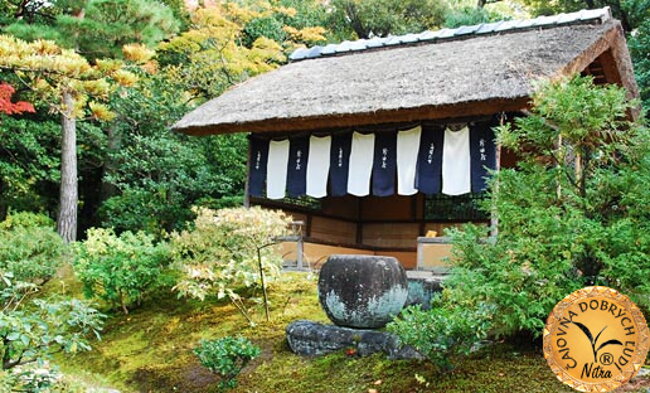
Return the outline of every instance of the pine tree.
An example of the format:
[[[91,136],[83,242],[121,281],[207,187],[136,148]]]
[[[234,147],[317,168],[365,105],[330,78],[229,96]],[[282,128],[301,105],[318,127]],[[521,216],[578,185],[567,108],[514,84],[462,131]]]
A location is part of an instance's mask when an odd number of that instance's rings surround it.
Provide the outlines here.
[[[61,182],[59,208],[57,227],[59,234],[68,242],[76,240],[77,222],[78,189],[77,178],[76,133],[77,120],[89,115],[98,119],[110,120],[115,116],[106,105],[102,103],[117,86],[130,86],[138,79],[135,75],[127,70],[122,62],[114,60],[99,60],[92,66],[86,59],[71,49],[62,49],[53,42],[40,40],[29,43],[10,36],[0,35],[0,69],[13,72],[22,79],[29,83],[36,92],[51,105],[50,109],[61,115],[62,129]],[[143,60],[142,54],[147,51],[143,49],[132,53],[139,55],[138,59]]]

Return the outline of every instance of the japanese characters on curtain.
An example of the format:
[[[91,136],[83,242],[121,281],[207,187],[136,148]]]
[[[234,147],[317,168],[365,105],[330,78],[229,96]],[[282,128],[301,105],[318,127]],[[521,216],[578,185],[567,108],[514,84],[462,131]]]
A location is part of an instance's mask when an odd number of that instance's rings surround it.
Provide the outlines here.
[[[249,193],[253,196],[279,199],[306,195],[317,198],[346,195],[367,196],[413,195],[418,192],[429,194],[461,195],[471,192],[477,193],[486,190],[489,171],[496,168],[496,148],[491,123],[483,122],[451,127],[439,125],[423,125],[401,130],[383,131],[363,133],[357,131],[343,132],[323,136],[305,135],[275,140],[252,134],[250,141]]]

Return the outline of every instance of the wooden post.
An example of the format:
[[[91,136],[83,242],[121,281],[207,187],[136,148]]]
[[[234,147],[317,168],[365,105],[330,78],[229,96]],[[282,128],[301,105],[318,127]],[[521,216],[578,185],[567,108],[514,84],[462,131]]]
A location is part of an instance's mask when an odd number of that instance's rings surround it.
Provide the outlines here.
[[[249,189],[250,185],[249,182],[251,166],[251,156],[252,152],[250,138],[248,138],[247,156],[246,165],[246,175],[244,193],[243,201],[243,205],[246,209],[250,207],[250,200]]]
[[[297,268],[299,271],[303,270],[304,266],[303,262],[304,248],[304,243],[302,234],[299,234],[297,244]]]

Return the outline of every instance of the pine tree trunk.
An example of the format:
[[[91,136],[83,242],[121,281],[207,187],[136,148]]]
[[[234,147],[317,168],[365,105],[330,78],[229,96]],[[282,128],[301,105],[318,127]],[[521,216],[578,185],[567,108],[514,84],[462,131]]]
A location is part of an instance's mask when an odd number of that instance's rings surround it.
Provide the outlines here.
[[[59,200],[59,211],[57,223],[57,231],[66,242],[72,242],[76,240],[77,228],[78,181],[77,172],[76,137],[76,120],[73,113],[74,102],[70,92],[65,91],[62,96],[64,108],[62,115],[62,134],[61,157],[61,180]]]

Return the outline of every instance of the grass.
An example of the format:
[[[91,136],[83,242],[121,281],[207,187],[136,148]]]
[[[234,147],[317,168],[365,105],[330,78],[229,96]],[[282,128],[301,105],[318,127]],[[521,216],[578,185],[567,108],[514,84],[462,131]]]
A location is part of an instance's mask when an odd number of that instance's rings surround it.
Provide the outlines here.
[[[380,354],[364,358],[350,357],[341,352],[314,358],[295,356],[286,346],[284,330],[288,323],[297,319],[327,320],[318,303],[315,278],[298,273],[286,273],[270,284],[271,322],[265,322],[262,306],[257,305],[252,308],[258,326],[250,327],[230,302],[213,299],[202,302],[178,299],[167,291],[159,293],[129,315],[114,314],[109,318],[101,341],[94,343],[94,351],[70,357],[59,357],[55,361],[65,373],[91,386],[108,386],[124,392],[176,392],[191,393],[216,392],[217,378],[201,366],[191,352],[200,339],[237,335],[246,336],[262,348],[262,356],[251,363],[239,378],[239,385],[233,392],[284,392],[288,393],[373,392],[519,393],[544,392],[567,393],[572,391],[558,382],[547,366],[539,350],[534,347],[523,348],[507,344],[495,345],[471,356],[457,360],[454,372],[442,374],[425,361],[390,361]],[[61,277],[48,284],[47,292],[78,293],[79,287],[72,282],[61,285],[71,277]],[[625,391],[642,391],[636,386]]]

